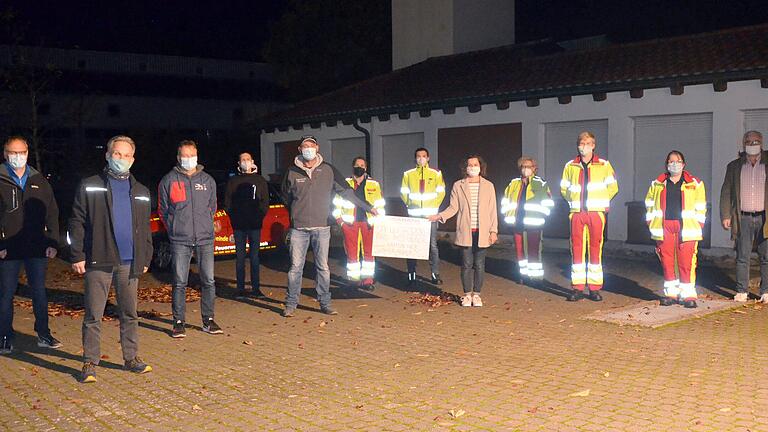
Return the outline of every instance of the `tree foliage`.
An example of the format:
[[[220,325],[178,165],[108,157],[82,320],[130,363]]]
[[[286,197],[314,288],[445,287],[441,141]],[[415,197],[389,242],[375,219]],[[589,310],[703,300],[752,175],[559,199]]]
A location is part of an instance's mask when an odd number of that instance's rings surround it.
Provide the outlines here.
[[[272,27],[271,38],[265,48],[264,58],[277,67],[277,77],[279,82],[288,89],[289,95],[294,101],[318,95],[391,70],[391,12],[389,0],[290,0],[286,12]]]

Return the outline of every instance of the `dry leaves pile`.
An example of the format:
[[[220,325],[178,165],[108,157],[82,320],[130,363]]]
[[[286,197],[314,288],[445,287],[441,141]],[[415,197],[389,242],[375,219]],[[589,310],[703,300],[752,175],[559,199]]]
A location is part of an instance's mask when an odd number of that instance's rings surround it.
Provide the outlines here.
[[[66,300],[64,301],[50,301],[48,304],[48,315],[53,317],[66,316],[74,319],[85,315],[84,307],[81,302]],[[22,300],[14,299],[13,301],[14,307],[21,309],[29,310],[33,310],[32,300]],[[111,321],[116,319],[116,314],[108,307],[105,311],[102,321]]]
[[[427,305],[432,308],[458,303],[460,299],[457,295],[449,293],[442,293],[438,295],[425,293],[423,294],[415,294],[408,299],[408,303],[413,305],[418,304]]]
[[[141,302],[166,303],[172,303],[172,286],[169,284],[162,285],[149,287],[140,287],[138,291],[138,301]],[[185,296],[187,303],[200,300],[200,291],[187,287]],[[108,297],[110,301],[115,302],[116,298],[113,290]]]

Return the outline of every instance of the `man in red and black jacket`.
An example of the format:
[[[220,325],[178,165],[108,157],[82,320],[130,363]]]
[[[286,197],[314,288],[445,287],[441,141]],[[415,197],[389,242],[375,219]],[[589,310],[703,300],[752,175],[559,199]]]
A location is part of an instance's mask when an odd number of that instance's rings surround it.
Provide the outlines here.
[[[48,326],[48,313],[45,280],[48,261],[56,256],[58,239],[58,208],[50,185],[43,175],[27,164],[28,144],[23,137],[13,136],[6,141],[4,147],[5,164],[0,165],[0,283],[0,354],[7,354],[13,351],[13,298],[18,286],[20,268],[24,265],[31,294],[39,347],[58,348],[63,345],[52,336]]]

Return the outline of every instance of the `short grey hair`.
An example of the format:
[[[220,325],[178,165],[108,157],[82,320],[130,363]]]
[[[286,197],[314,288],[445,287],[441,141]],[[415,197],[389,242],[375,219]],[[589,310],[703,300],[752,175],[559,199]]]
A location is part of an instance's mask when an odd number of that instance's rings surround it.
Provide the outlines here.
[[[112,154],[113,148],[115,143],[119,141],[126,142],[131,145],[133,151],[135,152],[136,148],[135,142],[130,137],[123,135],[118,135],[109,139],[107,143],[107,152]]]
[[[749,130],[743,135],[743,139],[746,139],[748,136],[753,135],[754,135],[760,138],[761,139],[763,139],[763,136],[761,132],[754,130]]]

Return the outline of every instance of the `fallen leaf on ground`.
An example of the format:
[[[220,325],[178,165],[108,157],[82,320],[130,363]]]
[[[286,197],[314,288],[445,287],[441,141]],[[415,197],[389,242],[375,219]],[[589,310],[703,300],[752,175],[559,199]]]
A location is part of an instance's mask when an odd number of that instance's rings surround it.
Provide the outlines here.
[[[590,389],[587,389],[582,391],[573,393],[568,396],[572,397],[584,397],[589,396],[590,392]]]
[[[724,407],[719,410],[719,412],[730,412],[731,410],[731,408],[729,407]]]
[[[194,409],[192,410],[202,410],[202,409],[199,405],[195,404],[194,404],[192,408]]]
[[[606,371],[603,375],[605,376],[603,377],[608,377],[610,376],[610,372]]]
[[[327,325],[328,324],[324,321],[322,321],[319,323],[319,327],[323,327]]]
[[[467,413],[463,410],[461,409],[457,409],[455,410],[453,409],[449,411],[449,414],[454,418],[458,418],[466,414]]]
[[[451,293],[431,294],[423,293],[425,294],[417,294],[408,299],[408,303],[413,305],[418,304],[424,304],[433,309],[442,306],[458,303],[460,298],[456,295]]]
[[[746,312],[741,310],[735,310],[732,312],[736,313],[741,314],[746,314]]]
[[[249,340],[245,340],[244,339],[243,344],[251,346],[252,344],[253,346],[253,342]]]

